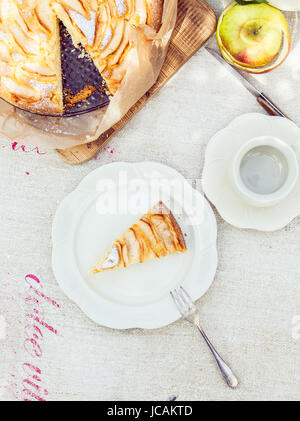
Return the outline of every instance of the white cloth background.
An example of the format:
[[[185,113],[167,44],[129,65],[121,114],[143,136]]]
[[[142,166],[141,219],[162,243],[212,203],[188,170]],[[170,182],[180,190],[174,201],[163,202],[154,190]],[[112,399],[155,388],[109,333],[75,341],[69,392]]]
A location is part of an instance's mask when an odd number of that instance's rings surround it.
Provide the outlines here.
[[[152,331],[135,330],[115,331],[98,326],[92,322],[60,291],[51,270],[51,225],[58,203],[91,171],[101,165],[114,161],[129,161],[156,160],[174,167],[188,178],[201,178],[205,148],[211,136],[237,116],[247,112],[264,112],[244,87],[202,48],[180,71],[112,141],[97,159],[78,167],[67,166],[53,151],[28,151],[2,140],[0,144],[0,390],[0,400],[31,397],[23,389],[35,390],[37,395],[48,400],[128,400],[166,400],[175,396],[181,400],[285,400],[298,400],[300,391],[300,340],[295,333],[300,314],[300,217],[281,231],[272,233],[238,230],[226,223],[217,214],[219,234],[218,240],[219,264],[217,275],[212,287],[199,303],[203,324],[218,349],[230,362],[241,379],[241,387],[235,391],[229,390],[220,377],[208,349],[195,330],[183,320],[163,329]],[[271,74],[258,77],[265,89],[285,112],[300,125],[300,44],[285,63]],[[35,274],[42,283],[44,294],[59,304],[59,308],[25,288],[26,274]],[[32,318],[26,314],[32,314],[47,323],[48,327],[36,321],[41,331],[32,331]],[[30,370],[39,377],[37,389],[26,381]],[[224,2],[217,0],[209,0],[218,14]]]

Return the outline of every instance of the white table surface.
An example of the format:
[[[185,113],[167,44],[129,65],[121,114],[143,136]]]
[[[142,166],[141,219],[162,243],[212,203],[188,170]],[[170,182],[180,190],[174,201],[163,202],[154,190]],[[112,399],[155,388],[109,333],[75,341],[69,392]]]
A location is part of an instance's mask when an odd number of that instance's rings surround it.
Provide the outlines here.
[[[181,70],[113,140],[96,159],[77,167],[67,166],[53,151],[23,151],[21,145],[13,145],[2,139],[0,144],[0,400],[35,398],[22,391],[26,386],[41,398],[48,400],[166,400],[176,396],[178,400],[300,400],[300,336],[296,326],[300,324],[300,217],[281,231],[272,233],[238,230],[224,222],[217,214],[219,234],[218,240],[219,266],[213,286],[199,304],[203,324],[216,346],[232,365],[241,379],[241,386],[235,391],[228,389],[220,377],[210,354],[196,331],[183,321],[156,331],[131,330],[116,331],[101,327],[90,321],[59,289],[51,269],[51,229],[53,217],[60,201],[92,170],[108,162],[154,160],[173,166],[189,179],[201,179],[205,148],[212,135],[242,113],[263,111],[246,89],[202,48]],[[271,74],[260,78],[267,92],[300,125],[300,63],[298,47],[285,64]],[[59,307],[25,289],[25,276],[29,274],[37,275],[43,287],[44,294],[57,302]],[[37,390],[27,382],[30,370],[39,377]],[[37,323],[41,330],[32,332],[32,320],[28,314],[40,318],[45,324]],[[218,14],[223,1],[209,0]],[[38,343],[29,340],[34,333]],[[40,301],[26,300],[28,296],[34,297]]]

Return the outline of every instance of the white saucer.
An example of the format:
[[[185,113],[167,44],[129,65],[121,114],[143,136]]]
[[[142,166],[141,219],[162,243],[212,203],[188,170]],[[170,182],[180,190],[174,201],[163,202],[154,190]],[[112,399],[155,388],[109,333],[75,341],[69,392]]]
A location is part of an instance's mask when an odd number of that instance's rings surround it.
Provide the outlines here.
[[[58,282],[65,294],[79,305],[86,315],[99,324],[117,329],[134,328],[159,328],[175,321],[180,317],[170,297],[169,291],[179,284],[184,285],[194,299],[200,298],[209,288],[214,278],[217,266],[217,257],[216,244],[217,230],[215,217],[208,203],[199,192],[193,189],[179,173],[169,167],[153,162],[143,162],[138,164],[116,163],[103,166],[89,174],[71,194],[66,197],[57,210],[53,225],[53,271]],[[117,269],[96,275],[89,275],[89,270],[111,243],[159,199],[163,200],[174,213],[186,237],[188,251],[184,254],[179,254],[122,269]],[[140,201],[145,204],[145,209],[134,215],[126,209],[114,215],[104,209],[105,200],[117,197],[122,196],[122,205],[127,199],[131,204]],[[184,203],[179,203],[181,198],[167,187],[175,181],[186,188]],[[151,203],[146,203],[149,196],[150,182],[154,180],[162,181],[163,188],[151,193]],[[126,190],[126,177],[129,182],[136,179],[145,182],[141,189],[130,188]],[[187,209],[197,201],[198,214],[192,218]],[[109,191],[100,191],[103,180],[110,180]],[[182,214],[178,216],[173,208],[180,208]]]
[[[216,207],[222,218],[230,224],[239,228],[248,229],[254,229],[264,231],[275,231],[281,229],[289,223],[296,217],[300,215],[300,177],[298,180],[295,187],[285,200],[271,207],[264,208],[260,208],[249,205],[240,198],[233,189],[229,179],[229,169],[232,162],[232,158],[235,153],[242,144],[253,138],[261,136],[272,136],[277,137],[291,146],[297,154],[298,161],[300,162],[300,128],[295,124],[289,120],[281,117],[273,117],[255,113],[243,115],[237,118],[226,128],[217,133],[211,140],[206,151],[205,165],[203,173],[203,185],[204,191],[207,197]]]

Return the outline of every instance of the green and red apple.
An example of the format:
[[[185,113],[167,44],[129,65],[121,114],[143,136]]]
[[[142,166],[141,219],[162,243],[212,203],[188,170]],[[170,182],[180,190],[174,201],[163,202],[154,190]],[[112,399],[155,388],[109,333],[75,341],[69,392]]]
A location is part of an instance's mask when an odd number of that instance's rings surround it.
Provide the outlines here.
[[[291,39],[289,27],[286,19],[283,13],[278,9],[265,3],[241,5],[234,1],[224,10],[219,20],[217,31],[217,40],[224,58],[232,64],[244,70],[255,73],[260,73],[272,70],[284,61],[290,51]]]

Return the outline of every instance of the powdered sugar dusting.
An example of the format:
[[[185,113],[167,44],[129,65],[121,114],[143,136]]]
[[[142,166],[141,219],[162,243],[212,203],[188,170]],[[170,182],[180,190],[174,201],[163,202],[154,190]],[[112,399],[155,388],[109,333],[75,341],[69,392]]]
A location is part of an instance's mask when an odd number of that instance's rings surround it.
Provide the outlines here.
[[[111,28],[109,28],[111,27],[107,28],[101,44],[100,49],[104,49],[108,45],[112,38],[113,33]]]
[[[26,58],[26,57],[19,53],[12,53],[12,57],[15,62],[20,62],[25,60]]]
[[[102,267],[103,269],[107,269],[112,268],[119,264],[119,255],[118,251],[116,247],[113,247],[109,255],[105,261],[103,263]]]
[[[7,35],[2,31],[0,29],[0,40],[4,40],[7,39]]]
[[[123,16],[127,11],[127,5],[125,1],[126,0],[115,0],[116,5],[118,14],[119,16]]]
[[[55,84],[51,83],[47,83],[39,82],[35,80],[31,79],[30,81],[29,79],[29,84],[32,88],[37,90],[42,93],[43,96],[47,96],[53,92],[56,87]]]
[[[95,37],[96,25],[96,13],[91,11],[91,18],[90,20],[85,18],[85,17],[78,13],[72,10],[69,11],[70,15],[72,19],[76,24],[85,36],[87,38],[89,45],[93,45]]]

